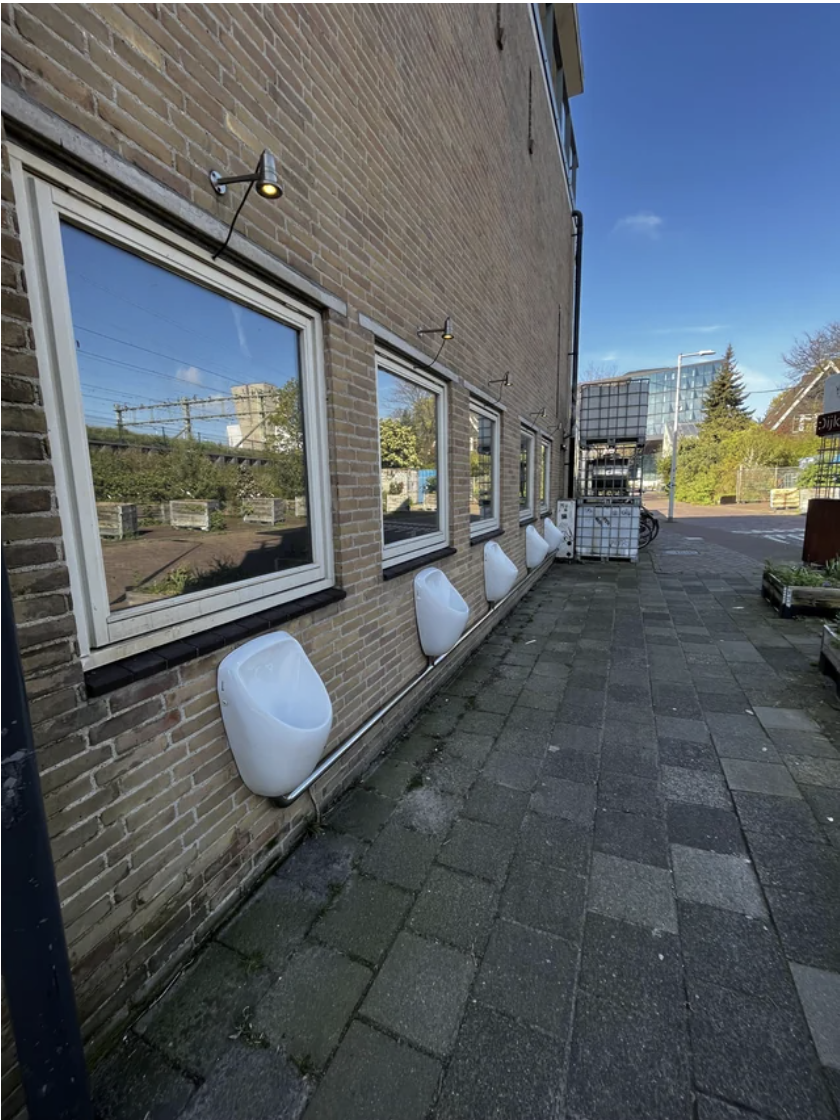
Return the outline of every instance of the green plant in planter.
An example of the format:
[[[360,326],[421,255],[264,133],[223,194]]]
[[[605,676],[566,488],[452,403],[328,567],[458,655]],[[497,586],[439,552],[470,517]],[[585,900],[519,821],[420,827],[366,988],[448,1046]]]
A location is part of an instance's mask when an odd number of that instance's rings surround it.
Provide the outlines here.
[[[813,568],[803,564],[774,564],[768,561],[765,566],[765,573],[772,575],[784,586],[805,587],[819,587],[823,586],[840,588],[840,574],[838,570],[836,561],[831,561],[825,570]],[[829,575],[829,566],[837,574]]]
[[[209,530],[212,532],[224,532],[227,528],[227,524],[225,516],[220,510],[211,510],[209,517]]]

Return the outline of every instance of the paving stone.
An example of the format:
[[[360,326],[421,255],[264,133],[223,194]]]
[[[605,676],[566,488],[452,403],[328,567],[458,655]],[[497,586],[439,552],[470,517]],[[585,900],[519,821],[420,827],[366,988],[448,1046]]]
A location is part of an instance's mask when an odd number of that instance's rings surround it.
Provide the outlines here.
[[[376,793],[357,787],[340,800],[335,810],[329,813],[326,822],[330,828],[343,833],[348,833],[360,839],[370,841],[374,839],[393,811],[395,802],[381,797]]]
[[[761,890],[748,858],[742,855],[730,855],[672,844],[671,853],[676,891],[678,898],[743,913],[752,917],[766,917],[766,911]]]
[[[550,740],[552,745],[557,745],[564,748],[568,748],[591,751],[597,751],[600,745],[601,735],[600,728],[570,724],[558,720],[553,726]]]
[[[217,940],[261,965],[265,965],[275,972],[280,972],[291,953],[303,938],[324,906],[324,898],[305,891],[294,883],[276,877],[267,880],[251,899],[217,935]]]
[[[484,735],[493,735],[498,734],[500,718],[495,712],[473,710],[465,712],[458,724],[458,731]]]
[[[650,1003],[655,1006],[665,1003],[677,1004],[684,1001],[683,977],[679,939],[673,934],[650,929],[590,912],[586,916],[579,983],[589,994],[607,1000],[612,999],[632,1005]]]
[[[685,768],[701,770],[720,774],[720,766],[716,752],[711,743],[692,743],[663,737],[659,737],[658,742],[659,764]]]
[[[617,856],[640,863],[669,868],[668,839],[664,822],[661,818],[600,809],[596,812],[594,848],[605,854]]]
[[[350,880],[332,907],[325,912],[313,928],[312,935],[319,940],[371,964],[379,962],[399,929],[412,902],[412,896],[397,888],[376,880],[355,877]]]
[[[752,833],[749,837],[749,844],[760,879],[765,886],[828,897],[836,893],[840,877],[840,851],[824,844],[798,843],[788,838],[765,833]]]
[[[804,785],[799,788],[808,803],[818,824],[833,843],[840,844],[840,792],[822,787]]]
[[[527,859],[558,867],[566,868],[580,875],[586,874],[588,868],[592,836],[591,828],[587,825],[561,818],[553,818],[530,812],[524,820],[519,837],[518,854]]]
[[[577,699],[565,698],[557,710],[557,718],[558,722],[596,728],[600,728],[604,717],[604,710],[603,699],[597,704]]]
[[[332,898],[336,888],[341,886],[347,879],[358,861],[366,850],[366,845],[351,836],[336,834],[326,830],[302,842],[282,864],[276,874],[278,879],[296,884],[306,892],[325,902]]]
[[[764,660],[751,642],[735,640],[726,640],[718,642],[718,648],[728,662],[738,662],[762,664]]]
[[[797,783],[824,787],[840,791],[840,760],[825,758],[802,757],[786,755],[785,762],[793,777]]]
[[[705,806],[672,801],[667,808],[668,837],[671,843],[693,848],[733,855],[747,855],[738,817],[730,811]]]
[[[562,1095],[562,1054],[555,1040],[480,1005],[468,1008],[434,1115],[436,1120],[465,1120],[470,1117],[485,1120],[545,1120],[556,1115]]]
[[[91,1079],[91,1095],[97,1120],[175,1120],[196,1090],[195,1082],[176,1071],[155,1049],[130,1034],[97,1065]]]
[[[445,795],[463,799],[474,783],[479,767],[474,761],[441,752],[438,756],[434,757],[427,766],[424,772],[424,784]]]
[[[488,759],[481,776],[486,780],[500,784],[514,790],[530,792],[534,786],[540,773],[541,761],[501,752],[494,752]]]
[[[135,1029],[144,1038],[185,1071],[205,1077],[211,1072],[218,1057],[226,1047],[247,1009],[254,1007],[271,982],[271,974],[221,945],[212,942],[183,975],[137,1023]]]
[[[634,745],[621,745],[604,743],[601,756],[601,768],[603,772],[615,772],[627,774],[649,779],[655,779],[658,774],[658,757],[655,749],[641,749]]]
[[[430,941],[408,932],[401,932],[389,953],[360,1009],[361,1015],[423,1049],[445,1057],[454,1045],[458,1027],[474,973],[474,965],[469,957],[453,948]]]
[[[458,730],[439,742],[447,754],[462,758],[476,766],[481,766],[485,762],[493,747],[494,739],[491,735],[480,735]]]
[[[567,1033],[577,956],[577,949],[561,938],[500,919],[496,924],[479,970],[473,994],[478,1001],[545,1031],[563,1041]]]
[[[684,1011],[679,1005],[664,1004],[652,1015],[648,1004],[630,1005],[610,999],[602,999],[583,993],[578,998],[569,1064],[567,1103],[570,1117],[584,1116],[591,1120],[626,1120],[629,1116],[649,1120],[690,1120],[692,1109],[688,1039]]]
[[[676,907],[671,873],[667,870],[596,852],[592,860],[588,909],[607,917],[673,933],[677,932]]]
[[[517,699],[517,704],[514,710],[526,708],[536,710],[550,717],[554,715],[563,696],[564,686],[548,681],[544,678],[537,678],[531,677],[524,685]],[[537,685],[532,685],[531,681],[539,681]]]
[[[792,963],[791,969],[812,1037],[820,1060],[823,1065],[840,1069],[840,974]]]
[[[654,712],[649,699],[646,697],[637,701],[617,701],[613,699],[608,700],[605,711],[606,723],[613,724],[620,724],[628,730],[632,728],[652,739],[654,735]]]
[[[710,741],[710,736],[708,728],[705,722],[698,720],[683,719],[676,717],[657,715],[656,720],[657,735],[666,738],[679,740],[685,742],[706,743]]]
[[[364,788],[372,790],[387,798],[397,800],[419,773],[415,765],[396,759],[386,758],[373,770],[368,772],[365,776],[362,783]]]
[[[659,793],[659,786],[656,781],[625,774],[607,771],[601,775],[598,790],[598,808],[603,809],[659,817],[662,813],[662,804]]]
[[[207,1080],[195,1095],[182,1115],[183,1120],[276,1120],[277,1116],[297,1120],[302,1115],[309,1095],[309,1084],[294,1065],[283,1055],[269,1048],[249,1045],[240,1041],[231,1047],[215,1064]]]
[[[516,843],[516,834],[508,832],[503,832],[494,826],[483,822],[460,818],[455,824],[449,836],[438,852],[438,861],[447,866],[482,877],[500,885],[504,880]]]
[[[595,788],[591,785],[549,776],[540,780],[531,797],[530,806],[532,811],[543,815],[573,820],[583,824],[591,823],[594,811],[595,797]]]
[[[810,1120],[829,1120],[833,1113],[805,1022],[797,1005],[777,1005],[774,1001],[694,981],[689,987],[695,1083],[699,1089],[753,1109],[775,1120],[806,1117]]]
[[[480,711],[485,711],[500,715],[508,715],[515,702],[515,697],[501,693],[493,689],[485,688],[477,693],[475,697],[475,708]]]
[[[530,759],[541,760],[545,755],[548,744],[548,730],[506,726],[497,739],[495,744],[497,751],[506,753],[512,756],[519,756]]]
[[[820,729],[818,724],[802,709],[781,708],[760,706],[754,709],[757,718],[765,728],[786,731],[794,731],[812,733],[819,733]]]
[[[416,765],[423,765],[438,746],[439,742],[437,738],[419,731],[413,731],[399,741],[391,750],[391,758]]]
[[[753,918],[741,913],[693,902],[679,901],[678,911],[683,957],[690,981],[713,983],[731,989],[783,1001],[794,996],[787,964],[780,942],[767,918]]]
[[[737,687],[731,690],[711,691],[704,691],[701,686],[709,682],[698,682],[698,700],[700,707],[704,713],[714,713],[745,714],[751,707],[745,694]]]
[[[431,784],[405,793],[398,803],[392,817],[394,823],[430,836],[441,837],[448,832],[461,807],[460,799],[451,794],[447,794]]]
[[[469,875],[463,875],[442,867],[434,867],[410,915],[408,925],[413,932],[447,942],[475,955],[482,953],[489,935],[497,905],[498,897],[496,889],[488,883]]]
[[[730,789],[797,798],[802,797],[784,765],[723,758],[721,762]]]
[[[544,776],[552,776],[586,784],[593,784],[597,781],[599,766],[599,762],[597,754],[591,751],[550,746],[544,763],[542,772]]]
[[[796,840],[823,843],[824,838],[814,814],[804,800],[797,800],[792,798],[735,790],[733,794],[743,828],[749,832],[768,832],[775,835],[786,836]]]
[[[439,838],[411,830],[391,821],[381,832],[362,861],[361,868],[364,873],[410,891],[419,891],[428,873],[440,843]]]
[[[705,718],[719,753],[731,749],[738,743],[762,745],[775,753],[772,742],[755,716],[745,712],[733,713],[709,712]]]
[[[315,1094],[306,1115],[306,1120],[396,1120],[425,1120],[437,1090],[442,1070],[439,1062],[401,1043],[362,1023],[354,1022],[350,1027],[336,1055]]]
[[[697,1120],[761,1120],[752,1110],[748,1111],[722,1101],[700,1095],[697,1099]]]
[[[836,758],[840,757],[837,750],[825,735],[794,731],[779,730],[770,728],[768,734],[771,740],[781,753],[805,756]]]
[[[511,712],[505,724],[505,731],[523,730],[548,735],[555,721],[553,710],[549,711],[538,710],[532,706],[517,705]]]
[[[507,884],[501,898],[500,912],[502,916],[563,937],[570,942],[579,940],[585,902],[586,886],[585,879],[564,868],[528,860],[519,855],[512,865]]]
[[[291,958],[281,977],[265,995],[255,1009],[253,1024],[255,1029],[281,1048],[302,1068],[312,1066],[321,1069],[325,1066],[372,977],[370,970],[335,951],[315,944],[308,944]]]
[[[810,895],[768,887],[766,893],[775,924],[789,959],[813,967],[840,972],[840,895],[837,891],[821,896]]]
[[[527,792],[511,789],[480,777],[472,789],[463,810],[464,816],[496,825],[501,828],[512,830],[518,829],[527,810],[530,798]]]

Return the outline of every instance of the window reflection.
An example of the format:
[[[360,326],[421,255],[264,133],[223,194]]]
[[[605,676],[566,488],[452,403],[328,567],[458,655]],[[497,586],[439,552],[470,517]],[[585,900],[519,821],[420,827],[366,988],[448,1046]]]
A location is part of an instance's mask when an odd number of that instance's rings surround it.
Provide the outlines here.
[[[113,611],[298,567],[313,560],[307,501],[306,464],[298,331],[63,222],[62,237],[90,460],[109,601]]]
[[[523,433],[521,436],[519,470],[519,506],[521,512],[529,511],[531,507],[531,495],[530,491],[531,483],[530,477],[531,471],[531,459],[533,443],[533,438]]]
[[[389,545],[438,532],[440,528],[437,455],[438,441],[438,395],[420,384],[380,368],[377,377],[384,545]]]
[[[471,523],[493,520],[495,515],[493,487],[494,421],[490,418],[472,411],[469,416],[470,424],[470,519]]]

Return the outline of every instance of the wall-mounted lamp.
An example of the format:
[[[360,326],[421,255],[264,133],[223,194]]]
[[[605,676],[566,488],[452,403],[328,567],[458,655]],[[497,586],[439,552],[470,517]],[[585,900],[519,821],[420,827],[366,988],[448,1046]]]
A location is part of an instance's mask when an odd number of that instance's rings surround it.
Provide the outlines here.
[[[498,403],[501,399],[504,388],[511,387],[513,383],[510,371],[507,371],[501,378],[491,379],[487,382],[488,386],[499,385],[500,387],[497,398],[494,403]]]
[[[547,414],[546,408],[544,405],[542,408],[536,411],[528,413],[527,415],[534,420],[546,418]]]
[[[223,177],[215,170],[209,171],[209,178],[215,192],[220,196],[224,196],[228,185],[244,183],[248,185],[231,223],[225,241],[213,255],[214,260],[223,252],[229,242],[239,215],[253,187],[256,186],[257,193],[269,200],[279,199],[283,193],[283,188],[279,180],[275,157],[269,151],[264,150],[253,173],[243,175]]]
[[[436,334],[440,336],[443,342],[451,341],[454,337],[452,321],[451,317],[447,316],[442,327],[418,329],[416,333],[420,337],[430,334]]]

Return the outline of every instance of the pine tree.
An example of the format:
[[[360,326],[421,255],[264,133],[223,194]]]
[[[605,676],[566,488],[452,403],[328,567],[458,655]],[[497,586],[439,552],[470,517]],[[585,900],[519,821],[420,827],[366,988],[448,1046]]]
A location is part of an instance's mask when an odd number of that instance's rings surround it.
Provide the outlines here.
[[[733,347],[729,343],[717,375],[709,385],[704,402],[704,414],[703,427],[708,429],[721,428],[728,430],[737,430],[748,426],[751,421],[751,411],[745,408],[746,390],[735,359]]]

